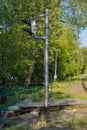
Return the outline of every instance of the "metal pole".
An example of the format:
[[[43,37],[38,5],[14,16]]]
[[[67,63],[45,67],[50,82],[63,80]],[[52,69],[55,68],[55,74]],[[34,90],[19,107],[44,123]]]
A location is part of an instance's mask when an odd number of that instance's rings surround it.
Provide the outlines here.
[[[56,51],[55,63],[55,69],[54,80],[56,83],[57,77],[57,59],[58,55]]]
[[[46,17],[46,27],[45,36],[45,40],[44,53],[44,59],[45,73],[45,107],[48,107],[48,96],[49,98],[48,89],[48,34],[49,26],[48,13],[48,9],[46,9],[46,15],[45,13]]]

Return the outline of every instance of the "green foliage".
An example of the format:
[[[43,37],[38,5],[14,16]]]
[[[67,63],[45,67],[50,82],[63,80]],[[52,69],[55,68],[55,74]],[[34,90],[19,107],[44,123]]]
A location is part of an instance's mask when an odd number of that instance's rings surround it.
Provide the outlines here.
[[[84,56],[84,70],[86,70],[87,72],[87,48],[85,47],[80,49],[82,50],[82,52]]]
[[[35,19],[37,23],[37,28],[41,28],[37,30],[38,35],[44,35],[44,27],[45,19],[43,18],[36,18],[36,15],[41,14],[47,7],[49,10],[49,28],[50,26],[49,35],[49,79],[52,79],[54,74],[55,53],[57,52],[58,54],[58,79],[63,79],[69,76],[78,74],[82,72],[84,68],[84,62],[83,55],[81,51],[78,47],[79,46],[79,42],[77,36],[78,32],[76,32],[78,28],[82,26],[86,26],[86,12],[85,14],[86,8],[86,3],[85,2],[79,1],[77,5],[76,0],[72,1],[74,2],[68,1],[66,0],[65,2],[61,0],[47,1],[39,0],[41,1],[35,0],[25,0],[1,0],[0,17],[0,76],[5,78],[12,77],[18,77],[24,80],[25,80],[28,75],[29,75],[29,79],[31,80],[31,76],[33,81],[38,80],[36,81],[41,80],[41,82],[43,82],[44,76],[43,65],[44,67],[44,41],[40,40],[36,40],[31,36],[22,31],[22,28],[26,25],[23,25],[21,21],[22,19],[26,19],[31,17]],[[58,33],[62,31],[62,34],[59,38]],[[64,20],[66,22],[61,22]]]

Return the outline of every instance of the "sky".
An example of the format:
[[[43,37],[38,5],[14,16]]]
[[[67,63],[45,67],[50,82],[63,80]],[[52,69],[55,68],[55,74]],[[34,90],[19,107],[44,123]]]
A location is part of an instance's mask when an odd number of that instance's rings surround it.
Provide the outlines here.
[[[87,28],[84,30],[82,30],[79,36],[81,38],[79,38],[82,44],[81,43],[81,47],[87,47]]]

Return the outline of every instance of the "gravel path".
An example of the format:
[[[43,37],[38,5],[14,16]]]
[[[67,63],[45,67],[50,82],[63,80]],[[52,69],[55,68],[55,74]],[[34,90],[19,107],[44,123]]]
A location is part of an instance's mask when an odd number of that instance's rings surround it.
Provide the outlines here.
[[[83,87],[82,86],[81,82],[72,86],[66,90],[67,94],[69,91],[69,93],[82,94],[87,94]]]

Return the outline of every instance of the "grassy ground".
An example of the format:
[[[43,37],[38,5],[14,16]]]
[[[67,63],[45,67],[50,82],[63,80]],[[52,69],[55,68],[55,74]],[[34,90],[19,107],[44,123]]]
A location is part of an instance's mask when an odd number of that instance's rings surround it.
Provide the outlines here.
[[[86,93],[82,92],[82,93],[78,91],[78,93],[74,91],[77,89],[79,89],[77,90],[81,89],[81,79],[85,76],[83,75],[78,75],[80,76],[76,76],[72,78],[67,78],[69,79],[59,82],[54,83],[56,82],[54,82],[49,84],[49,93],[50,99],[58,99],[73,98],[79,98],[86,99],[87,97]],[[25,90],[21,93],[22,92],[18,91],[18,87],[20,91],[20,87],[17,86],[16,88],[17,90],[15,91],[17,91],[14,95],[13,93],[9,95],[8,94],[8,98],[7,102],[11,103],[10,104],[14,102],[14,103],[27,98],[29,99],[29,102],[43,102],[44,100],[44,86],[33,86],[29,87],[27,91]],[[78,88],[76,87],[72,87],[74,86],[78,86]],[[86,79],[85,82],[87,81]],[[71,90],[69,89],[72,88]],[[83,91],[82,89],[81,91]]]
[[[84,76],[85,75],[78,75],[80,76],[76,76],[72,78],[68,78],[67,80],[59,82],[53,83],[51,84],[52,88],[51,86],[52,95],[52,99],[61,99],[70,98],[74,98],[87,99],[87,95],[82,86],[82,82],[81,81]],[[86,83],[86,80],[85,81]]]
[[[81,80],[84,76],[85,75],[79,75],[78,77],[76,76],[72,78],[68,78],[67,80],[59,82],[54,83],[50,83],[49,88],[50,95],[50,99],[54,99],[58,100],[59,99],[72,98],[76,98],[87,99],[87,95],[83,88],[82,89]],[[40,130],[48,130],[52,128],[52,130],[54,130],[55,127],[55,130],[56,130],[56,128],[60,130],[86,130],[87,128],[87,118],[82,117],[82,119],[79,119],[79,120],[72,115],[70,119],[67,121],[66,122],[62,120],[64,118],[60,119],[61,114],[62,115],[63,115],[63,111],[62,114],[61,113],[60,115],[58,110],[55,114],[54,112],[54,117],[57,116],[56,120],[50,122],[46,124],[45,123],[37,129]],[[30,98],[35,97],[31,100],[34,101],[44,101],[44,88],[42,87],[43,88],[27,93],[29,92],[25,93],[22,93],[20,97],[22,98],[22,99],[27,97]],[[28,122],[28,125],[20,126],[15,127],[15,126],[3,129],[6,130],[33,130],[37,128],[37,125],[35,128],[31,127],[32,126]],[[85,114],[83,115],[86,115],[86,111],[85,109]],[[33,116],[33,120],[35,120],[34,118]],[[18,94],[17,97],[19,97]],[[70,113],[69,114],[70,116]],[[29,118],[28,119],[29,121]],[[31,119],[32,121],[32,118]],[[44,127],[46,128],[43,128]]]

